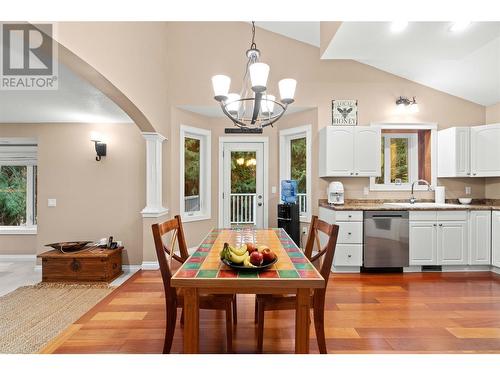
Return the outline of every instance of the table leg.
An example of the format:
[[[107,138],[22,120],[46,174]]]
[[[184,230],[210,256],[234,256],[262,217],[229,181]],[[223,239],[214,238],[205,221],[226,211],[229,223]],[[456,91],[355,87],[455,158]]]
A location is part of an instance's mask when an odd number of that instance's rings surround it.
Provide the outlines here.
[[[185,288],[184,293],[184,353],[189,354],[194,354],[199,352],[199,315],[198,292],[197,288]]]
[[[309,354],[309,339],[310,317],[310,289],[297,289],[296,319],[295,338],[295,354]]]

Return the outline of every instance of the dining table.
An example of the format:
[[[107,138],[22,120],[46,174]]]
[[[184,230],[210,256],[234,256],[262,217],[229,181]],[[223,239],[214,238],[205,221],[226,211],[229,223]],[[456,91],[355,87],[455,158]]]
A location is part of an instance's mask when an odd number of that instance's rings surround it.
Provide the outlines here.
[[[225,229],[212,229],[195,251],[182,265],[171,278],[171,285],[176,288],[182,288],[184,295],[184,353],[199,353],[199,331],[200,327],[198,298],[200,294],[296,294],[295,335],[295,353],[304,354],[309,352],[309,337],[311,290],[325,287],[325,280],[296,244],[291,239],[287,233],[281,228],[257,229],[245,227]],[[251,242],[257,246],[266,245],[277,255],[277,262],[265,270],[236,270],[223,263],[220,258],[220,253],[225,243],[236,246]]]

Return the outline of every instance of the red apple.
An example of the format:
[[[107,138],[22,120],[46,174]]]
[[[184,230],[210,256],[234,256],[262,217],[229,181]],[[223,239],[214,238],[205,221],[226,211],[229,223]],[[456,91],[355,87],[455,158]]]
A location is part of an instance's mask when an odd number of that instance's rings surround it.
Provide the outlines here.
[[[261,253],[263,257],[263,262],[267,264],[268,263],[270,263],[276,259],[276,254],[268,248],[264,249],[263,249]]]
[[[247,246],[247,250],[249,254],[254,253],[252,252],[257,251],[257,248],[255,244],[253,243],[249,242],[245,245]]]
[[[269,247],[265,245],[262,245],[258,247],[257,249],[261,254],[265,249],[269,249]]]
[[[263,262],[263,255],[257,251],[255,251],[250,254],[250,263],[255,266],[260,266]]]

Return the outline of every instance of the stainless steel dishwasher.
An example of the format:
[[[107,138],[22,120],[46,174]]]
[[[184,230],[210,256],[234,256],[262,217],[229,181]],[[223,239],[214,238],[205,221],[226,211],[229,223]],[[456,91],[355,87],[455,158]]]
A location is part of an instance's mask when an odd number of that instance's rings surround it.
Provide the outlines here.
[[[407,267],[409,264],[409,216],[408,211],[364,211],[364,237],[363,264],[364,268],[396,268]]]

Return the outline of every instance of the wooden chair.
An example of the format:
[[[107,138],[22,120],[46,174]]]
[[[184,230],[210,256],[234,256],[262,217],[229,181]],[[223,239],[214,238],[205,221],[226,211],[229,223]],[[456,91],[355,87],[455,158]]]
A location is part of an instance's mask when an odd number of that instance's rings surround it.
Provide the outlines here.
[[[321,267],[317,267],[320,273],[325,280],[325,287],[322,289],[316,289],[312,292],[311,299],[311,306],[313,310],[314,318],[314,324],[320,353],[327,354],[324,326],[324,315],[326,290],[333,261],[337,240],[339,227],[336,225],[331,225],[321,220],[316,216],[312,216],[305,252],[306,257],[315,264],[322,261]],[[256,319],[258,326],[258,349],[261,353],[263,349],[264,319],[264,311],[289,310],[295,310],[296,306],[296,295],[257,295],[256,300]],[[318,230],[327,235],[328,239],[326,246],[321,249],[319,247],[319,243]],[[318,252],[313,257],[313,249],[316,242],[318,246]]]
[[[155,246],[165,291],[166,311],[166,330],[163,351],[164,355],[170,353],[176,324],[177,308],[183,308],[183,295],[182,290],[171,287],[171,280],[172,274],[168,258],[168,256],[180,263],[184,263],[189,256],[186,243],[180,216],[178,214],[174,219],[161,223],[152,225],[152,229]],[[226,329],[227,351],[232,353],[232,334],[233,312],[234,310],[234,321],[236,324],[236,302],[235,295],[200,295],[199,300],[199,308],[211,310],[224,310],[226,314]],[[169,248],[164,244],[162,237],[166,234],[173,231],[172,240]],[[176,238],[181,256],[173,253]],[[183,323],[183,311],[181,317],[181,326]]]

